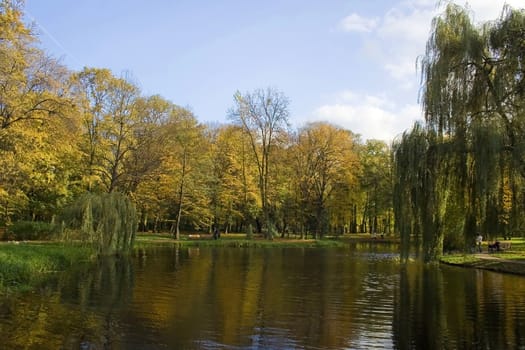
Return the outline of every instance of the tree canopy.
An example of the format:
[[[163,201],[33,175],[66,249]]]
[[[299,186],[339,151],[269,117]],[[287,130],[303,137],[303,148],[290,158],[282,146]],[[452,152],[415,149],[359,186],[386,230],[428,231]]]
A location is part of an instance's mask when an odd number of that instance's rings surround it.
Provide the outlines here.
[[[293,234],[313,238],[357,232],[401,235],[404,257],[414,243],[427,261],[437,259],[445,249],[468,249],[479,231],[486,237],[524,233],[525,173],[524,59],[525,47],[525,11],[505,7],[498,20],[476,25],[465,8],[451,4],[433,22],[425,54],[418,62],[422,75],[421,100],[426,122],[415,125],[391,145],[377,140],[361,140],[360,136],[339,126],[320,121],[292,129],[289,122],[291,104],[286,94],[272,87],[234,93],[228,123],[218,125],[202,124],[189,108],[183,108],[158,95],[145,96],[128,74],[118,75],[108,69],[89,67],[73,72],[39,48],[35,35],[23,21],[22,2],[1,0],[0,9],[0,225],[20,220],[55,221],[61,210],[87,193],[99,195],[122,193],[135,205],[140,231],[167,231],[179,238],[180,232],[208,231],[215,227],[227,232],[257,232],[268,238]]]
[[[467,249],[474,244],[475,235],[480,232],[487,238],[514,233],[523,234],[524,223],[521,214],[524,201],[523,181],[525,174],[523,164],[524,123],[523,102],[524,93],[525,11],[505,7],[497,21],[475,25],[466,9],[450,3],[444,13],[434,19],[425,54],[420,63],[422,75],[422,103],[426,125],[417,125],[394,145],[395,173],[396,224],[405,243],[409,243],[411,237],[423,237],[422,244],[425,260],[434,260],[442,254],[443,247]],[[410,201],[399,200],[405,194]]]

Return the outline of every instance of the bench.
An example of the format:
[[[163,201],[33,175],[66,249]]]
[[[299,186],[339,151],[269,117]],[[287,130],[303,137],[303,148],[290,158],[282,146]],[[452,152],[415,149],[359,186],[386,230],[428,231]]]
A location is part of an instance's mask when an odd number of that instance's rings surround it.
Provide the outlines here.
[[[500,243],[500,248],[498,248],[502,251],[511,249],[511,242],[502,242],[504,243]]]
[[[490,252],[503,251],[511,249],[511,242],[502,242],[496,241],[496,242],[492,244],[488,244],[488,251]]]

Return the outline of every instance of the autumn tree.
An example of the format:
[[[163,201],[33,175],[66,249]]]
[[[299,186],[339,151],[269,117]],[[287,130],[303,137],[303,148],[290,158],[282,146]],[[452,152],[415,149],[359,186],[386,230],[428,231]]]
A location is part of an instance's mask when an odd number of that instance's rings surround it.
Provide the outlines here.
[[[344,189],[348,189],[351,184],[355,183],[358,166],[358,157],[354,135],[348,131],[327,123],[311,123],[299,131],[296,144],[292,151],[295,157],[294,166],[296,177],[301,194],[301,207],[305,209],[306,223],[313,229],[314,237],[323,237],[328,231],[330,214],[330,210],[334,211],[337,204],[333,201],[334,207],[329,206],[331,200],[336,191],[347,193]]]
[[[362,219],[361,224],[362,232],[380,233],[384,234],[389,233],[392,221],[391,213],[392,203],[392,194],[391,153],[389,146],[383,141],[377,140],[367,140],[363,146],[359,149],[361,171],[359,178],[361,191],[364,196],[364,201]],[[368,225],[368,230],[363,229]]]
[[[127,79],[114,77],[110,70],[104,69],[83,68],[84,70],[74,75],[73,80],[76,90],[83,119],[85,140],[82,147],[89,176],[88,181],[88,189],[92,190],[98,187],[109,193],[117,189],[124,190],[125,179],[128,174],[125,164],[136,146],[138,133],[141,125],[135,103],[139,97],[139,89]]]
[[[67,87],[68,71],[54,59],[50,57],[37,47],[37,42],[32,32],[22,21],[22,2],[5,0],[0,2],[0,168],[4,170],[0,174],[0,215],[8,222],[13,215],[22,215],[31,218],[49,219],[54,211],[70,194],[69,183],[74,167],[66,167],[73,164],[69,161],[74,159],[74,150],[69,148],[70,145],[57,142],[65,139],[67,134],[75,134],[75,122],[70,118],[72,106]]]
[[[196,229],[209,227],[211,216],[209,208],[209,197],[205,185],[207,181],[210,166],[209,157],[209,144],[205,137],[205,128],[200,124],[189,110],[175,106],[171,113],[169,122],[164,129],[167,134],[165,138],[167,150],[163,159],[163,181],[168,191],[165,199],[169,201],[170,211],[174,220],[170,230],[176,239],[180,239],[181,224],[184,219]]]
[[[269,190],[269,186],[272,174],[271,153],[278,140],[278,135],[286,130],[288,126],[288,119],[289,113],[288,108],[289,102],[287,98],[283,93],[271,88],[264,89],[258,89],[253,92],[243,93],[237,92],[234,96],[234,106],[229,112],[229,118],[235,123],[241,126],[250,140],[250,145],[255,161],[258,172],[258,184],[262,210],[262,214],[266,229],[266,237],[270,239],[273,237],[274,225],[270,216]]]
[[[209,185],[211,205],[213,209],[214,223],[223,227],[225,231],[235,228],[239,232],[245,230],[251,224],[257,214],[258,202],[256,179],[256,171],[252,161],[253,156],[250,149],[249,141],[242,129],[238,126],[232,125],[225,125],[214,128],[209,128],[208,132],[211,143],[211,168],[212,172]]]
[[[147,97],[141,97],[137,99],[135,106],[138,117],[138,123],[134,129],[135,144],[132,152],[124,161],[124,167],[128,170],[124,183],[124,192],[129,193],[136,203],[139,219],[140,229],[145,230],[152,224],[152,229],[157,230],[156,226],[161,218],[167,213],[166,208],[161,207],[161,193],[164,189],[159,188],[159,180],[162,175],[162,163],[168,149],[167,145],[168,135],[166,129],[170,122],[171,115],[176,106],[169,101],[157,95]]]

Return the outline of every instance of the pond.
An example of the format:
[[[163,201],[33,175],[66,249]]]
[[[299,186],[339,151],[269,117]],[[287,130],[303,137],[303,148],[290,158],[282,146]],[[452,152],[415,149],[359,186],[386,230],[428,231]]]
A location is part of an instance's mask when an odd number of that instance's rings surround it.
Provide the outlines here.
[[[129,260],[107,260],[89,268],[79,268],[61,277],[41,290],[1,302],[0,307],[0,322],[1,348],[12,349],[391,349],[480,349],[525,348],[525,278],[485,271],[412,262],[406,265],[399,264],[396,246],[386,245],[355,244],[345,248],[183,248],[160,246],[137,250]]]

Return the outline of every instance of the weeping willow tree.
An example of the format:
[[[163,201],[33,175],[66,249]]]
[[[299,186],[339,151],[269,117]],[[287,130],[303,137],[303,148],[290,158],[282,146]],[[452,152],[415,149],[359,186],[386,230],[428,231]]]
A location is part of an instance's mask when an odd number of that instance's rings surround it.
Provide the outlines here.
[[[137,225],[137,221],[135,208],[132,202],[123,194],[116,192],[109,193],[97,194],[88,193],[82,196],[64,211],[63,220],[67,229],[72,229],[80,234],[79,238],[84,242],[91,244],[97,251],[99,255],[121,254],[128,252],[132,247],[135,237]],[[69,236],[66,239],[74,238]]]
[[[411,243],[414,243],[417,252],[420,252],[421,244],[422,226],[420,212],[423,205],[422,196],[423,187],[422,178],[422,174],[425,170],[425,165],[423,161],[428,145],[424,128],[421,124],[416,123],[411,131],[403,133],[402,139],[393,145],[394,165],[394,192],[393,201],[395,217],[395,230],[400,233],[402,244],[402,258],[406,260],[408,256]]]
[[[480,231],[488,238],[520,231],[525,223],[522,217],[525,189],[524,135],[525,125],[524,105],[525,83],[525,12],[505,6],[498,20],[477,26],[473,24],[467,9],[449,3],[444,13],[433,20],[431,35],[427,43],[426,53],[420,62],[422,77],[422,103],[425,119],[425,125],[415,127],[410,133],[406,133],[394,146],[396,204],[395,209],[397,228],[401,235],[405,255],[411,242],[411,237],[422,237],[422,246],[425,260],[432,261],[442,255],[443,247],[468,248],[473,244],[475,235]]]

